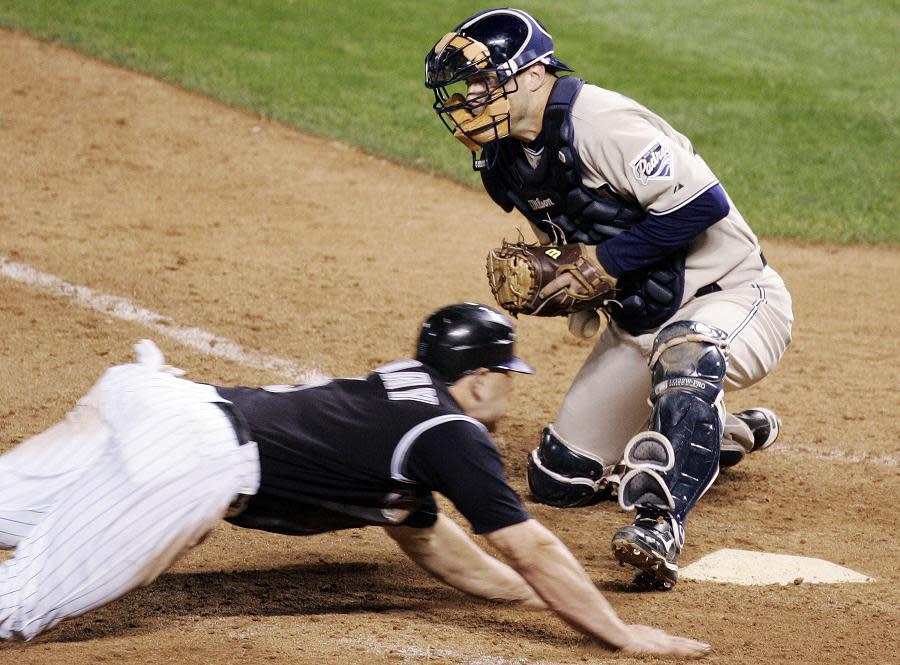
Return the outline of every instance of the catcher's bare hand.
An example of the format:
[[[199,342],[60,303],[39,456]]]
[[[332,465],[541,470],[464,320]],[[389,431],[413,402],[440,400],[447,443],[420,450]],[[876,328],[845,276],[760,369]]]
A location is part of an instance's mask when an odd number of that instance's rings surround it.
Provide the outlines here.
[[[711,649],[710,645],[693,639],[671,635],[662,630],[648,626],[635,624],[626,627],[630,635],[630,641],[619,649],[624,653],[640,653],[683,658],[700,658],[709,653]]]
[[[555,293],[561,291],[565,291],[581,295],[588,293],[587,289],[569,272],[564,272],[542,288],[539,294],[539,298],[544,299],[550,298]]]
[[[544,316],[560,316],[603,306],[608,294],[615,286],[617,280],[608,274],[598,260],[594,247],[578,243],[563,245],[542,245],[504,242],[502,247],[490,251],[487,260],[487,274],[491,289],[499,305],[513,314],[530,314]]]

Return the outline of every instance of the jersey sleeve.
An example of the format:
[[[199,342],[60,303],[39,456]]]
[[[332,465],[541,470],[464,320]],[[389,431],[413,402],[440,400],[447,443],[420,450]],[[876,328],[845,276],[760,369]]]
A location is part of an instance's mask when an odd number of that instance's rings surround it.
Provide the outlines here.
[[[416,528],[428,528],[432,526],[436,523],[439,511],[433,495],[429,495],[421,507],[410,515],[403,523],[404,526]]]
[[[636,201],[648,212],[664,215],[685,205],[719,182],[701,157],[696,154],[689,140],[654,113],[630,99],[586,85],[585,90],[575,104],[572,115],[574,142],[582,167],[585,184],[595,188],[607,184],[619,193]]]
[[[467,520],[476,534],[487,533],[525,521],[530,517],[517,494],[507,483],[501,457],[487,433],[472,422],[458,420],[444,423],[423,433],[411,448],[405,464],[405,476],[447,497]]]

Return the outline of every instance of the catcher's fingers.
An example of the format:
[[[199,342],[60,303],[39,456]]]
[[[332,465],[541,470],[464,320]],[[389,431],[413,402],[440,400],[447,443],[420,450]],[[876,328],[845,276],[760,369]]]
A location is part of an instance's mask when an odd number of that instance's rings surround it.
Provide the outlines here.
[[[621,647],[621,651],[628,653],[642,653],[685,658],[700,658],[708,654],[711,649],[710,645],[693,639],[671,635],[662,630],[642,625],[629,625],[628,628],[632,638],[629,643]]]
[[[587,293],[588,292],[578,280],[570,272],[564,272],[555,278],[542,288],[539,294],[540,299],[544,300],[549,298],[561,291],[566,291],[575,294]]]

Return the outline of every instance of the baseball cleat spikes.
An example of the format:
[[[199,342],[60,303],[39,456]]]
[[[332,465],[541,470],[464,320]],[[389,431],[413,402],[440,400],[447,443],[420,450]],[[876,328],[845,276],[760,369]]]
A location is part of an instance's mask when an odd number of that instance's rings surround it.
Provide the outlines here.
[[[615,534],[612,541],[612,548],[615,559],[622,565],[628,564],[639,571],[635,583],[640,588],[666,590],[672,588],[678,580],[678,569],[677,558],[680,551],[680,537],[677,541],[673,532],[673,519],[669,517],[638,514],[633,525],[621,528]]]
[[[639,570],[633,582],[636,587],[647,590],[667,590],[672,588],[677,581],[677,563],[672,569],[656,559],[653,552],[631,547],[629,543],[613,541],[614,556],[621,566],[629,565]]]

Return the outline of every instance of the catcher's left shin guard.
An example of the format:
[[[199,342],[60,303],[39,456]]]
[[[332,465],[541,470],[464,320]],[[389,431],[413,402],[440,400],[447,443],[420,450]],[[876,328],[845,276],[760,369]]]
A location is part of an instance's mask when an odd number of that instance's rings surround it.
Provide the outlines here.
[[[532,497],[539,502],[558,507],[573,507],[584,506],[606,498],[607,477],[613,468],[606,467],[598,460],[574,450],[561,439],[552,426],[548,426],[543,430],[540,445],[530,453],[528,460],[527,480]]]
[[[619,490],[619,503],[626,509],[647,507],[667,511],[682,525],[690,510],[713,482],[718,473],[719,447],[723,431],[722,395],[726,368],[724,351],[727,347],[727,335],[723,331],[698,322],[682,321],[665,327],[656,338],[651,359],[651,369],[653,382],[651,432],[640,434],[631,441],[626,449],[625,464],[629,470],[622,479]]]

